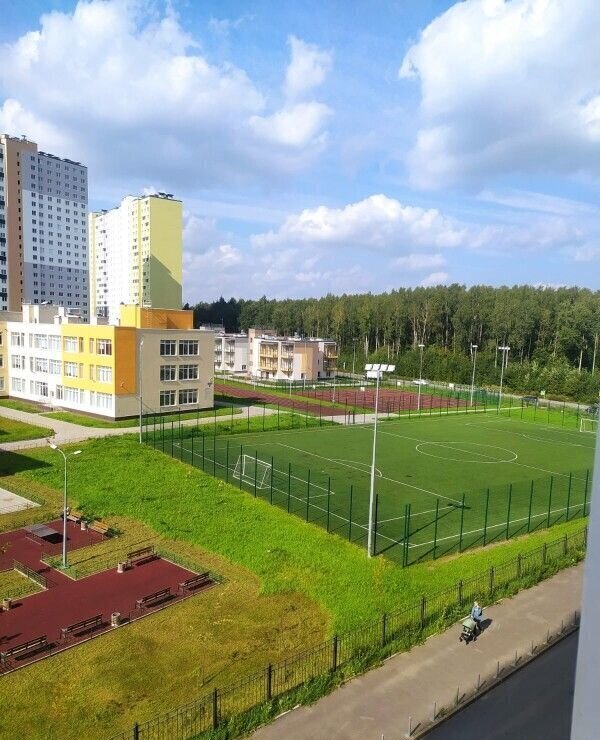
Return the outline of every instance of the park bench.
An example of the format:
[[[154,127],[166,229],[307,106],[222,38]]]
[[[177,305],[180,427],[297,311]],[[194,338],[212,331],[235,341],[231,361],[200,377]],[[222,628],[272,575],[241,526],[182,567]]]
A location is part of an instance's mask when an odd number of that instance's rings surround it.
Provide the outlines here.
[[[187,579],[179,584],[179,590],[181,594],[194,590],[203,586],[211,582],[210,574],[206,572],[194,576]]]
[[[91,631],[102,626],[102,615],[100,614],[95,616],[79,621],[61,629],[61,637],[64,641],[73,635]]]
[[[67,514],[67,520],[71,521],[75,523],[79,523],[80,522],[85,518],[82,512],[76,511],[69,511]]]
[[[140,565],[155,559],[156,557],[154,546],[148,546],[129,552],[127,555],[127,566],[131,567],[135,565]]]
[[[152,593],[136,600],[136,608],[141,609],[155,605],[168,599],[171,595],[171,590],[170,587]]]
[[[49,647],[46,634],[15,646],[7,650],[0,653],[0,662],[3,666],[12,658],[20,658],[43,649]]]
[[[98,521],[94,521],[89,525],[89,529],[90,529],[104,536],[109,536],[111,531],[111,527]]]

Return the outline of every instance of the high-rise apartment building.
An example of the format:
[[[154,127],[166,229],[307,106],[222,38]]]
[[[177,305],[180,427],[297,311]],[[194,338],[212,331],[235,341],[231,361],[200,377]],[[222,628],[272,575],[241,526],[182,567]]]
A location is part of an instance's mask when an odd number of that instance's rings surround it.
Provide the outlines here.
[[[0,310],[20,311],[22,303],[50,303],[77,311],[85,321],[89,315],[87,219],[88,185],[87,180],[87,168],[79,163],[39,151],[36,144],[26,139],[0,134]]]
[[[182,203],[168,194],[158,194],[138,197],[128,196],[114,209],[89,214],[91,315],[106,316],[112,322],[118,320],[120,304],[132,304],[144,307],[171,309],[182,309]]]

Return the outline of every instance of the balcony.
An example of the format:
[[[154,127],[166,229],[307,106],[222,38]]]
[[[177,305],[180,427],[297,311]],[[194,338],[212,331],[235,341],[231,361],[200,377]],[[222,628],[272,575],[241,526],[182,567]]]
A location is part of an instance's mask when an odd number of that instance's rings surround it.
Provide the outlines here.
[[[324,350],[324,359],[329,360],[337,359],[338,357],[337,346],[332,344],[333,345],[325,345]]]

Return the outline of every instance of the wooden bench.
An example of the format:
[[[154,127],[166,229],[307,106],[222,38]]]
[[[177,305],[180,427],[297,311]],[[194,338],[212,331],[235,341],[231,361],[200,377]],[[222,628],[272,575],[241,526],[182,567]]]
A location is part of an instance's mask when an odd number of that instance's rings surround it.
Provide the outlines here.
[[[47,636],[43,635],[15,646],[7,650],[0,653],[0,662],[3,666],[12,658],[20,658],[45,648],[49,647]]]
[[[77,523],[81,522],[85,517],[84,517],[83,513],[82,513],[78,511],[69,511],[67,515],[67,520]]]
[[[142,548],[127,553],[127,566],[130,567],[154,560],[156,555],[154,546],[150,546]]]
[[[94,521],[89,524],[89,529],[96,532],[108,537],[111,531],[111,527],[98,521]]]
[[[206,571],[205,573],[199,574],[189,578],[179,584],[179,592],[182,594],[194,590],[212,582],[209,573]]]
[[[102,615],[101,614],[79,621],[61,629],[61,638],[66,641],[70,636],[86,632],[91,631],[102,626]]]
[[[168,599],[171,595],[171,590],[170,587],[152,593],[136,600],[136,608],[141,609],[155,605]]]

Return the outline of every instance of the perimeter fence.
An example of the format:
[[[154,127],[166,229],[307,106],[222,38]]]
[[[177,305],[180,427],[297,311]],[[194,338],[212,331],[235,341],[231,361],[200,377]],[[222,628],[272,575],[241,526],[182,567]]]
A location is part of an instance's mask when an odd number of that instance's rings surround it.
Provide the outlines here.
[[[283,711],[297,705],[308,694],[314,697],[321,695],[345,678],[361,673],[393,654],[410,648],[430,634],[440,631],[456,622],[475,599],[486,605],[523,587],[530,586],[559,569],[583,559],[587,544],[587,527],[484,571],[471,579],[458,581],[453,587],[422,597],[403,609],[383,615],[378,619],[313,646],[298,654],[280,662],[272,664],[223,688],[215,688],[197,699],[115,735],[109,740],[191,740],[211,736],[216,730],[224,733],[218,737],[239,737]]]

